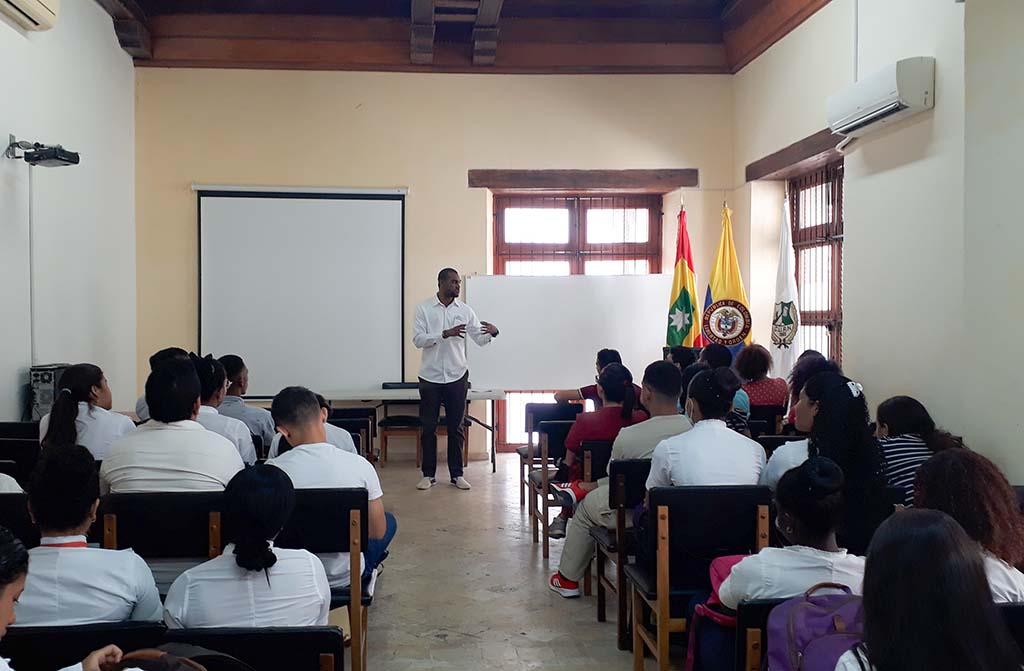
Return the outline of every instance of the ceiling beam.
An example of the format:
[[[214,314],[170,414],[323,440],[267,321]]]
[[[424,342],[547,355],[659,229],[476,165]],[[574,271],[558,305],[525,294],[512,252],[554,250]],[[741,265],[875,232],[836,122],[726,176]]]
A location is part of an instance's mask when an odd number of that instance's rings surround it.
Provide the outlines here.
[[[621,170],[502,170],[478,169],[468,171],[468,186],[472,188],[488,188],[494,190],[605,190],[659,193],[666,193],[682,187],[699,187],[699,174],[697,169],[643,169]]]
[[[152,57],[152,39],[148,23],[148,19],[142,7],[134,0],[96,0],[99,5],[111,16],[117,38],[122,49],[132,56],[137,59],[147,59]]]
[[[429,65],[433,63],[434,53],[435,27],[435,5],[434,0],[411,0],[410,62],[419,65]]]
[[[499,34],[498,23],[502,6],[504,0],[480,0],[472,35],[473,47],[473,64],[479,66],[493,66],[496,61],[497,46]]]
[[[836,148],[843,137],[835,134],[829,129],[824,129],[774,153],[747,165],[745,171],[746,181],[765,180],[784,180],[810,172],[842,158],[842,156]]]
[[[735,0],[725,7],[723,14],[724,42],[733,73],[737,72],[775,44],[824,6],[831,0]]]

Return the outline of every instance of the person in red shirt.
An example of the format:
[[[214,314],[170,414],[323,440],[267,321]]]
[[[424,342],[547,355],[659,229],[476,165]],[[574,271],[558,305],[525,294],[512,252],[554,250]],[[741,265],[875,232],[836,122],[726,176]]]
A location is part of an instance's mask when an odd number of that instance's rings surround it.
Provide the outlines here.
[[[561,390],[554,393],[555,402],[567,402],[581,400],[592,402],[595,410],[601,409],[604,402],[599,393],[597,384],[592,384],[577,389]],[[621,354],[615,349],[600,349],[596,358],[596,370],[599,375],[604,367],[613,363],[622,365]],[[639,399],[641,388],[634,384],[635,398]]]
[[[768,374],[773,366],[772,356],[766,348],[760,345],[754,344],[745,347],[739,352],[734,363],[734,367],[742,381],[742,389],[748,394],[751,406],[778,406],[785,407],[789,400],[789,387],[785,379],[779,378],[769,378]]]

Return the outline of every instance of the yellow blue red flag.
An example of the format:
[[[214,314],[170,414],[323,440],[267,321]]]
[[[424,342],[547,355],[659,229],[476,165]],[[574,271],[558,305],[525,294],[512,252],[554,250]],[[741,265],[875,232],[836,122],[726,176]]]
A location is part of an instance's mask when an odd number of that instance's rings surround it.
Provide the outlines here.
[[[728,207],[723,207],[721,239],[709,280],[702,317],[703,335],[708,342],[720,344],[730,348],[735,353],[751,340],[751,319],[748,301],[741,276],[732,232],[731,211]]]

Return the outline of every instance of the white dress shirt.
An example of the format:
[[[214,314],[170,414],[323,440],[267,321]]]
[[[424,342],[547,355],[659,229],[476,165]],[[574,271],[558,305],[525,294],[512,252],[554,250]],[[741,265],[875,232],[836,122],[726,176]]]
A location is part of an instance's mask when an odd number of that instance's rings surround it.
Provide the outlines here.
[[[983,556],[986,573],[993,599],[997,603],[1019,603],[1024,602],[1024,573],[987,551],[983,551]]]
[[[358,455],[351,433],[342,428],[327,423],[324,425],[326,436],[326,442],[341,450]],[[279,454],[279,449],[282,435],[278,433],[271,442],[268,454],[268,459],[275,459]]]
[[[263,408],[247,405],[241,397],[235,396],[226,396],[218,409],[219,414],[240,420],[247,426],[251,434],[262,437],[264,446],[269,445],[276,433],[276,428],[270,412]]]
[[[657,446],[653,454],[651,471],[646,485],[647,489],[664,486],[756,485],[765,463],[765,452],[760,444],[728,428],[724,421],[713,419],[699,421],[689,431],[663,441]]]
[[[235,474],[245,467],[237,450],[226,438],[206,429],[199,423],[189,420],[167,423],[151,420],[114,443],[103,462],[100,473],[102,493],[127,493],[203,491],[222,491]]]
[[[805,439],[799,439],[795,441],[784,443],[776,448],[769,459],[761,475],[759,484],[768,486],[774,491],[780,479],[786,472],[803,464],[808,459],[809,441]]]
[[[865,562],[863,557],[848,554],[844,548],[834,553],[804,546],[791,546],[783,548],[765,548],[758,553],[745,558],[733,567],[730,574],[719,588],[719,597],[723,605],[734,610],[740,602],[756,599],[790,598],[802,594],[815,585],[826,582],[838,583],[849,587],[853,594],[861,595]]]
[[[862,665],[855,652],[856,648],[846,652],[839,658],[835,671],[866,671],[876,671],[876,667],[867,660],[865,665]]]
[[[183,572],[172,584],[165,600],[165,623],[172,628],[322,626],[327,624],[331,595],[323,565],[314,555],[304,550],[273,548],[278,561],[266,571],[249,571],[237,565],[233,544],[227,544],[222,555]]]
[[[145,422],[151,419],[145,395],[141,395],[137,400],[136,407],[136,415],[140,421]]]
[[[112,443],[122,436],[135,430],[135,424],[128,416],[112,412],[98,406],[93,406],[85,402],[79,402],[78,407],[78,413],[76,421],[77,436],[77,444],[87,448],[96,460],[103,460]],[[46,414],[41,420],[39,426],[41,442],[45,436],[49,426],[50,414]]]
[[[13,493],[24,493],[24,492],[19,483],[12,477],[8,475],[0,473],[0,494]]]
[[[250,465],[256,463],[257,457],[250,431],[244,423],[234,418],[221,415],[216,408],[211,406],[201,405],[196,420],[208,430],[227,438],[236,448],[245,464]]]
[[[446,384],[460,380],[468,371],[465,337],[443,338],[443,331],[461,324],[466,324],[465,334],[481,347],[487,344],[493,339],[490,334],[482,332],[481,324],[472,308],[456,298],[446,307],[436,296],[418,305],[415,310],[413,344],[423,351],[419,377],[426,381],[439,384]]]
[[[145,561],[130,550],[113,550],[85,547],[86,536],[42,537],[41,545],[29,551],[30,567],[24,591],[15,607],[17,626],[66,626],[134,620],[147,621],[161,621],[163,610],[153,576]]]
[[[296,447],[267,462],[284,470],[290,477],[296,489],[327,488],[366,488],[370,502],[381,498],[383,493],[377,473],[371,464],[361,456],[342,451],[327,443],[318,443]],[[351,578],[349,553],[327,553],[318,555],[323,562],[329,578],[331,587],[344,587],[350,584]],[[365,567],[365,560],[361,565]]]

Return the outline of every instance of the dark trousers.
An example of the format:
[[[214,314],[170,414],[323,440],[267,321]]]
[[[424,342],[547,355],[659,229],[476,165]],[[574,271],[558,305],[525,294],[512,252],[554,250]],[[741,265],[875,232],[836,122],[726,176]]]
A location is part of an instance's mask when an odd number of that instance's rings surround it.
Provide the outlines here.
[[[436,430],[441,406],[445,406],[448,447],[448,466],[450,477],[454,479],[463,475],[462,453],[465,440],[464,424],[468,386],[468,371],[461,379],[447,384],[432,383],[419,378],[420,403],[419,410],[422,427],[422,472],[425,477],[435,477],[437,463],[437,441]]]

